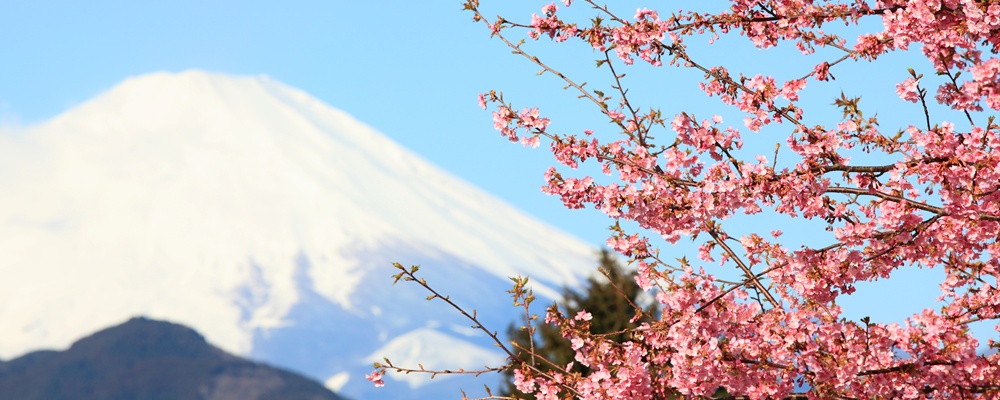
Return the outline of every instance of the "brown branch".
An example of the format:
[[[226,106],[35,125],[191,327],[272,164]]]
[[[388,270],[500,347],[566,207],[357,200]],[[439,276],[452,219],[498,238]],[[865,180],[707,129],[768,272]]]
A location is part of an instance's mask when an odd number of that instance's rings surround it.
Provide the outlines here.
[[[728,84],[736,87],[748,94],[754,96],[764,104],[768,104],[769,99],[765,98],[749,88],[727,76],[723,76],[708,69],[694,61],[682,47],[665,43],[661,41],[658,45],[674,54],[679,58],[683,60],[691,67],[695,68]],[[767,105],[767,110],[781,116],[798,127],[803,124],[786,111],[773,105]],[[613,20],[624,25],[629,25],[629,22],[619,17],[613,13],[605,6],[599,6],[592,0],[585,0],[594,8],[602,11],[606,14]],[[829,65],[833,66],[840,63],[851,57],[854,52],[841,46],[831,43],[832,46],[848,53],[843,56]],[[757,19],[751,19],[747,22],[769,22],[789,17],[772,17]],[[871,10],[871,15],[879,15],[885,12],[900,8],[900,6],[895,6],[888,9],[881,9]],[[677,24],[674,28],[670,28],[671,31],[684,29],[685,24]],[[813,17],[812,16],[801,16],[793,16],[792,18]],[[802,79],[816,73],[811,72]]]
[[[422,373],[431,374],[432,378],[442,374],[446,375],[467,374],[477,376],[487,373],[500,372],[508,368],[506,367],[486,367],[476,370],[467,370],[460,368],[456,370],[442,369],[444,370],[433,370],[424,368],[422,365],[418,365],[418,368],[408,368],[396,366],[387,360],[385,364],[379,363],[385,369],[406,374],[413,373]]]
[[[908,204],[914,208],[940,215],[947,215],[942,208],[921,203],[907,198],[878,191],[870,191],[865,189],[842,187],[830,187],[825,190],[826,193],[841,193],[877,197],[886,200]]]
[[[905,363],[892,367],[870,370],[862,371],[857,373],[858,377],[898,372],[909,373],[917,371],[918,367],[916,363]],[[926,361],[922,365],[936,366],[943,365],[954,365],[955,361]]]
[[[587,98],[599,106],[605,114],[608,112],[607,107],[585,90],[582,85],[575,82],[567,77],[562,73],[550,67],[541,61],[537,56],[533,56],[522,50],[519,45],[511,43],[502,33],[498,32],[493,35],[498,37],[509,47],[516,53],[526,58],[530,61],[541,67],[546,71],[554,74],[566,82],[570,86],[578,90],[582,96]],[[477,9],[473,9],[477,18],[489,27],[490,23]]]
[[[769,268],[744,280],[743,282],[735,285],[725,290],[698,308],[695,312],[696,313],[700,312],[707,308],[723,297],[740,287],[746,286],[754,281],[750,278],[756,279],[762,277],[768,273],[784,267],[789,264],[785,263],[780,265]]]
[[[639,118],[636,111],[628,100],[627,93],[622,84],[620,79],[625,75],[619,75],[614,68],[612,61],[609,54],[610,50],[604,52],[606,64],[615,80],[616,84],[612,87],[618,90],[621,96],[621,101],[628,109],[637,128],[637,141],[639,145],[645,148],[651,147],[646,144],[644,136],[639,125]],[[618,123],[627,133],[628,131],[620,121]]]
[[[890,172],[895,168],[895,164],[882,165],[878,166],[854,166],[838,164],[823,166],[815,166],[810,169],[811,172],[825,173],[827,172],[840,171],[852,173],[879,173]],[[903,164],[910,167],[923,163],[927,164],[944,162],[949,160],[949,158],[941,157],[930,157],[932,158],[908,160]]]
[[[427,284],[426,280],[422,278],[418,278],[414,275],[419,268],[414,265],[408,269],[397,263],[393,263],[393,266],[402,272],[394,276],[395,279],[394,284],[400,280],[415,282],[433,294],[426,299],[430,300],[437,298],[445,302],[475,324],[473,328],[480,330],[486,333],[493,341],[499,347],[513,360],[518,360],[517,356],[510,351],[498,337],[496,333],[488,330],[478,319],[474,310],[471,315],[461,307],[451,301],[449,296],[443,296]]]
[[[475,324],[473,328],[483,331],[492,339],[494,343],[506,353],[510,362],[502,367],[485,367],[479,370],[466,370],[462,369],[454,370],[432,370],[426,369],[420,364],[417,369],[399,367],[392,364],[388,359],[384,359],[386,364],[377,363],[380,367],[403,373],[430,373],[432,378],[439,374],[472,374],[476,376],[489,372],[498,372],[510,368],[515,362],[524,364],[524,360],[522,360],[516,355],[499,339],[497,334],[488,330],[478,319],[474,310],[471,315],[451,300],[449,296],[443,296],[435,290],[422,278],[417,278],[415,274],[419,267],[413,265],[408,269],[397,263],[393,263],[393,267],[402,271],[394,276],[394,284],[400,280],[415,282],[433,294],[427,297],[427,300],[440,299],[445,302]],[[552,375],[532,365],[528,367],[537,373],[551,379]],[[565,388],[575,394],[579,394],[575,389],[564,385]],[[543,361],[549,361],[542,357]]]
[[[748,24],[752,23],[773,22],[790,19],[815,18],[841,18],[851,15],[840,13],[831,13],[827,14],[802,14],[778,16],[767,17],[739,18],[733,19],[732,17],[720,18],[712,18],[703,20],[698,23],[677,24],[672,30],[679,30],[689,28],[696,29],[700,27],[704,27],[726,23],[734,24],[737,23],[743,23]],[[887,8],[872,9],[862,16],[882,15],[888,12],[906,8],[905,6],[894,6]]]
[[[719,234],[719,230],[713,226],[707,226],[706,230],[712,237],[715,242],[726,251],[730,258],[734,260],[745,275],[751,282],[756,289],[762,293],[771,305],[775,308],[780,308],[780,304],[759,281],[752,272],[739,257],[724,241]]]

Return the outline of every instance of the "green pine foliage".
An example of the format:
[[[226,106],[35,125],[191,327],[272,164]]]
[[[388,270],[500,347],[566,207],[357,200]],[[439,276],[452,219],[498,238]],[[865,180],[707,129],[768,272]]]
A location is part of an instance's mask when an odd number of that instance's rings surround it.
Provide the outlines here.
[[[581,291],[566,289],[564,296],[565,301],[560,308],[564,315],[572,318],[579,311],[585,310],[592,314],[591,333],[598,334],[608,334],[607,339],[621,343],[629,340],[628,334],[622,332],[639,324],[650,321],[649,316],[658,314],[656,304],[646,307],[644,316],[634,323],[629,321],[637,314],[634,304],[640,305],[639,297],[643,292],[634,280],[635,272],[626,270],[609,250],[602,249],[599,259],[599,265],[605,276],[599,276],[588,279],[586,287]],[[526,349],[534,348],[534,354],[560,366],[565,366],[574,359],[575,354],[568,340],[563,338],[558,327],[544,323],[541,318],[531,322],[535,330],[534,341],[529,341],[528,331],[526,326],[519,327],[512,324],[508,329],[507,335],[509,340]],[[513,398],[534,400],[534,396],[523,394],[515,388],[513,382],[513,369],[504,371],[504,379],[499,389],[499,395]],[[575,361],[572,371],[587,375],[591,371]],[[517,354],[522,361],[531,362],[532,358],[529,352],[521,351]],[[548,365],[544,361],[535,365]]]

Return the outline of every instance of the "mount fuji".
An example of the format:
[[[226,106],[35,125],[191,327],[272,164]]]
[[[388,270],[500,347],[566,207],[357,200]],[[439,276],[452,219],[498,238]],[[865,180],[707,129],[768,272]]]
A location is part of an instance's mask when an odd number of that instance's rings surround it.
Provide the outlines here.
[[[7,359],[38,349],[65,348],[79,337],[139,315],[193,326],[221,349],[301,372],[352,398],[459,398],[458,387],[475,390],[498,380],[389,375],[386,388],[375,389],[364,378],[374,362],[388,356],[396,364],[434,368],[475,368],[504,361],[504,355],[444,303],[423,301],[429,294],[413,283],[391,286],[392,262],[419,264],[427,281],[502,332],[518,313],[503,292],[511,286],[507,276],[530,275],[535,293],[552,301],[562,286],[577,286],[593,269],[595,248],[534,219],[420,158],[366,125],[302,92],[265,77],[239,77],[196,71],[159,73],[130,78],[95,98],[41,124],[0,134],[0,358]]]

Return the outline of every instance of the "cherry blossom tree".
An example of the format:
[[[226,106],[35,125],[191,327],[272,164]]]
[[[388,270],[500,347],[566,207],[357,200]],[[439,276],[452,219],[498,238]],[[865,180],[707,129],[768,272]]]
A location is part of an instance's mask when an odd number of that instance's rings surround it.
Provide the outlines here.
[[[1000,356],[992,339],[983,345],[968,331],[971,323],[996,325],[1000,312],[1000,243],[1000,128],[992,118],[1000,108],[1000,2],[984,0],[731,0],[724,12],[636,10],[633,15],[590,0],[569,0],[543,5],[523,21],[486,15],[479,0],[467,0],[464,8],[512,51],[556,78],[607,122],[578,133],[557,132],[554,121],[574,115],[546,117],[539,108],[516,106],[495,89],[479,95],[479,106],[492,109],[493,124],[504,138],[533,147],[546,144],[562,167],[547,170],[543,191],[560,197],[568,208],[594,207],[616,221],[607,243],[638,269],[637,284],[654,294],[661,310],[654,319],[626,332],[631,339],[620,343],[589,332],[587,312],[567,316],[552,307],[544,318],[572,342],[577,362],[593,372],[582,375],[569,366],[509,355],[516,378],[517,389],[541,399],[637,399],[658,398],[727,396],[745,398],[937,399],[1000,398]],[[837,116],[800,96],[806,87],[831,85],[841,67],[867,61],[876,70],[882,57],[918,50],[926,61],[907,70],[872,72],[897,78],[896,95],[913,104],[908,125],[883,129],[874,115],[865,113],[859,98],[846,94],[824,100],[836,104]],[[853,293],[859,283],[889,281],[900,269],[929,268],[941,271],[939,308],[922,310],[900,323],[846,318],[838,299]],[[739,36],[761,50],[791,43],[800,54],[803,71],[790,80],[762,70],[755,74],[730,73],[742,60],[715,66],[693,51],[724,38]],[[637,103],[624,78],[624,70],[657,67],[663,79],[694,69],[702,80],[676,83],[678,90],[691,89],[713,99],[720,112],[704,118],[687,111]],[[582,42],[598,56],[597,67],[608,74],[607,87],[588,86],[551,66],[543,55],[528,51],[533,41]],[[785,236],[773,224],[780,218],[815,230],[830,242],[818,246]],[[669,259],[655,241],[675,244],[689,238],[698,246],[691,258]],[[515,279],[514,299],[526,307],[533,298],[521,279]],[[430,287],[411,270],[398,266],[401,278]],[[588,8],[594,18],[576,21],[567,11]],[[741,127],[724,126],[722,114],[742,116]],[[598,165],[604,175],[589,176],[577,167]],[[771,143],[775,154],[752,154],[762,143]],[[376,372],[407,371],[387,362]],[[882,22],[879,30],[863,33],[871,19]],[[846,35],[833,33],[846,26],[861,34]]]

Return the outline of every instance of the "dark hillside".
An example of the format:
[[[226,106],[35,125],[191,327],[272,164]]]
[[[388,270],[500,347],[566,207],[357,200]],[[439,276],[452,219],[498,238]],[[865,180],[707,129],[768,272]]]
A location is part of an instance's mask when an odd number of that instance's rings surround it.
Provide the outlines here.
[[[163,399],[246,400],[288,399],[293,400],[340,400],[344,399],[317,383],[297,374],[233,356],[207,343],[199,333],[181,325],[142,318],[133,318],[125,323],[96,333],[78,341],[65,351],[37,351],[7,362],[0,362],[0,399],[74,400]]]

